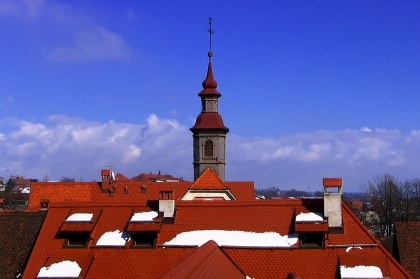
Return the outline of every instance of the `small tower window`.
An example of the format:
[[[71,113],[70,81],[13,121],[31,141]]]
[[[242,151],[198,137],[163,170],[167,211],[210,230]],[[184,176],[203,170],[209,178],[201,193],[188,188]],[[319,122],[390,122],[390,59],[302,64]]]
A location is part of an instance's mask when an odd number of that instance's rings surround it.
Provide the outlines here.
[[[207,139],[204,144],[204,157],[214,157],[214,145],[212,140],[208,139]]]

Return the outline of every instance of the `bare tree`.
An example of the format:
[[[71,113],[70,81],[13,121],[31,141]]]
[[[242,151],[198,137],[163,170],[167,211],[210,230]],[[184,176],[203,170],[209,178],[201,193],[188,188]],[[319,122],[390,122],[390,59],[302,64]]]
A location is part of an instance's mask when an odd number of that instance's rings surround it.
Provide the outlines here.
[[[385,237],[391,235],[393,232],[393,223],[401,218],[399,211],[400,212],[402,205],[402,196],[401,183],[395,179],[392,175],[385,173],[384,175],[380,176],[373,177],[373,179],[369,181],[365,187],[365,191],[370,195],[371,204],[379,217],[380,237]]]
[[[75,182],[75,179],[73,178],[71,178],[63,176],[60,180],[60,182]]]
[[[420,181],[417,177],[416,179],[411,180],[411,186],[413,190],[413,197],[412,210],[414,211],[413,214],[413,221],[420,221]]]
[[[400,216],[399,221],[408,222],[408,221],[412,221],[414,216],[412,216],[414,212],[412,209],[412,205],[414,201],[413,199],[414,195],[414,188],[415,180],[405,180],[405,182],[401,184],[401,200],[400,204],[399,213]]]

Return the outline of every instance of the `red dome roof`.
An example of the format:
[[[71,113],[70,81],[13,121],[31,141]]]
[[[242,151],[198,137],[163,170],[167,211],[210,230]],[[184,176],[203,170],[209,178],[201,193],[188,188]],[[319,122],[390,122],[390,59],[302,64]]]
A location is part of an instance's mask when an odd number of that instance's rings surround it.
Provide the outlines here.
[[[204,129],[208,130],[209,129],[222,130],[228,132],[229,130],[224,124],[221,116],[216,112],[205,112],[198,115],[195,125],[190,129],[193,133],[196,130]]]
[[[208,65],[208,69],[206,78],[202,83],[202,85],[204,89],[198,94],[199,96],[208,95],[214,95],[221,96],[221,94],[216,90],[217,86],[217,83],[214,78],[212,72],[212,67],[210,62]]]

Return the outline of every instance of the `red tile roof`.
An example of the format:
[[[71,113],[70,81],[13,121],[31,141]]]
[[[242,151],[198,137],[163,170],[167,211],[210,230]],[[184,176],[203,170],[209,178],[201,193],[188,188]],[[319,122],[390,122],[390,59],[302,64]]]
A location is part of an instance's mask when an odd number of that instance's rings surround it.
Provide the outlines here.
[[[305,232],[328,232],[328,223],[326,222],[296,222],[295,227],[295,231],[304,233]]]
[[[222,130],[228,133],[229,129],[224,125],[222,117],[216,112],[204,112],[200,114],[199,114],[196,120],[195,125],[191,128],[190,129],[193,133],[201,129],[210,130],[214,129],[215,130]]]
[[[124,175],[120,173],[117,173],[115,176],[116,180],[121,181],[131,181],[131,179],[130,179]]]
[[[224,183],[217,175],[214,171],[209,168],[208,167],[192,185],[189,189],[200,190],[228,190],[228,188]]]
[[[31,185],[31,181],[30,179],[20,178],[11,178],[10,181],[11,182],[13,186],[25,186],[23,185],[29,186]]]
[[[420,278],[420,222],[395,222],[395,226],[394,245],[393,254],[401,264],[414,278]]]
[[[115,188],[116,192],[112,193],[112,197],[109,192],[101,192],[101,182],[38,182],[32,183],[28,204],[28,209],[39,210],[41,200],[49,200],[51,204],[59,202],[66,202],[70,203],[77,202],[90,202],[94,201],[113,202],[126,202],[141,201],[158,200],[160,191],[164,188],[173,191],[174,199],[178,200],[183,197],[188,190],[193,186],[193,182],[153,182],[121,181],[115,181]],[[225,182],[226,188],[239,200],[251,200],[255,199],[254,186],[253,182]],[[208,188],[216,187],[218,183],[216,177],[211,179],[203,178],[203,183],[197,185],[205,185],[206,181],[210,183]],[[146,185],[146,191],[144,194],[141,189],[142,185]]]
[[[166,180],[175,181],[182,181],[182,179],[174,177],[171,175],[167,175],[148,173],[142,173],[137,176],[133,177],[131,180],[135,181],[150,182],[154,182],[159,180],[162,181],[168,181]]]
[[[349,207],[354,211],[352,212],[358,213],[362,212],[364,204],[364,202],[355,200],[352,200],[348,203]]]
[[[342,185],[342,178],[323,178],[323,183],[324,187],[341,187]]]
[[[14,211],[4,210],[0,210],[0,263],[0,278],[18,278],[17,275],[22,274],[40,230],[46,214],[46,212]]]
[[[101,199],[95,202],[75,202],[51,203],[47,216],[36,243],[23,278],[34,278],[44,264],[68,260],[76,260],[82,269],[82,275],[86,278],[157,278],[169,271],[196,249],[184,247],[162,248],[164,243],[172,239],[179,233],[195,230],[233,230],[259,232],[276,232],[284,236],[294,232],[294,217],[297,212],[323,212],[323,199],[293,199],[237,201],[216,201],[212,202],[196,201],[175,201],[175,211],[174,224],[162,224],[157,237],[157,249],[131,249],[129,240],[125,247],[109,248],[95,246],[100,236],[109,231],[122,231],[131,225],[129,221],[134,212],[156,210],[156,204],[143,200],[120,200],[109,197],[106,201]],[[347,206],[343,203],[342,215],[344,226],[344,234],[328,234],[324,249],[299,250],[299,244],[284,248],[259,248],[221,247],[222,250],[238,268],[242,273],[254,278],[285,278],[290,271],[299,274],[304,278],[333,278],[337,272],[337,263],[350,266],[365,265],[378,266],[382,271],[384,277],[399,278],[411,278],[392,257],[365,228]],[[58,232],[71,212],[93,213],[98,219],[92,231],[88,248],[76,249],[63,248],[64,239]],[[362,245],[362,250],[358,248],[347,249],[347,247]],[[199,269],[205,267],[197,265]]]
[[[209,278],[233,278],[243,279],[246,277],[239,268],[235,264],[219,247],[214,241],[211,240],[197,249],[161,277],[161,279],[170,279],[168,278],[177,279],[200,278],[204,279]]]

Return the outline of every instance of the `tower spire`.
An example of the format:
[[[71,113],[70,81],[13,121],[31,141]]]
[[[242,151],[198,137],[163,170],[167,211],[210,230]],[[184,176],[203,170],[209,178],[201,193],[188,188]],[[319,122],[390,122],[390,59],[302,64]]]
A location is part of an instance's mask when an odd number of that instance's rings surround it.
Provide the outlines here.
[[[206,79],[202,83],[203,89],[198,95],[201,99],[202,108],[200,113],[197,117],[195,124],[190,130],[193,134],[193,150],[194,180],[196,180],[203,172],[209,168],[216,173],[221,180],[225,181],[226,149],[226,135],[230,130],[224,125],[222,117],[218,114],[218,100],[222,95],[216,90],[217,84],[213,77],[211,59],[213,54],[212,51],[212,19],[210,16],[209,21],[209,38],[210,46],[208,54],[209,59]]]
[[[211,63],[211,57],[213,56],[212,49],[212,36],[213,32],[212,27],[212,17],[209,17],[209,29],[207,30],[209,33],[209,50],[208,55],[209,59],[209,63]]]

